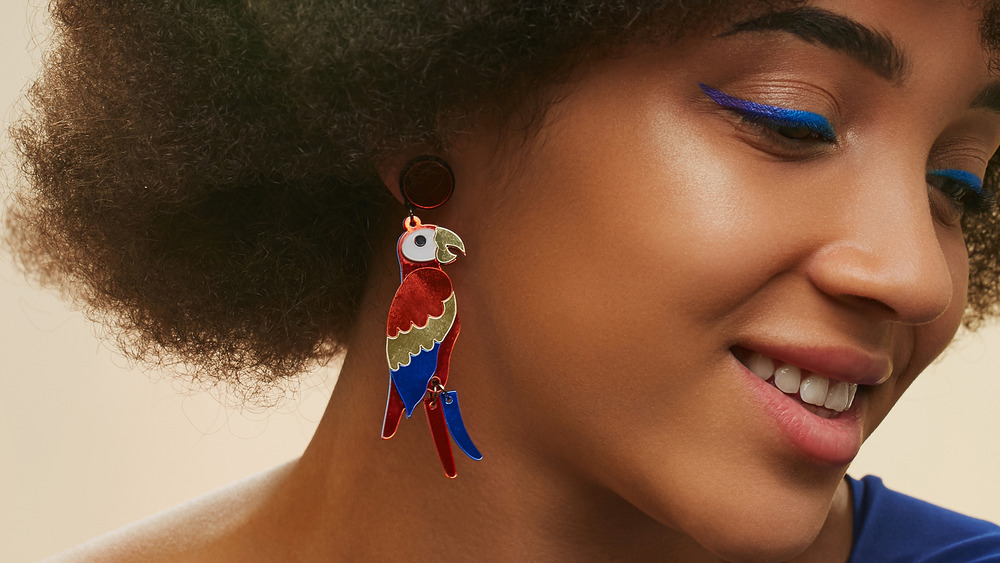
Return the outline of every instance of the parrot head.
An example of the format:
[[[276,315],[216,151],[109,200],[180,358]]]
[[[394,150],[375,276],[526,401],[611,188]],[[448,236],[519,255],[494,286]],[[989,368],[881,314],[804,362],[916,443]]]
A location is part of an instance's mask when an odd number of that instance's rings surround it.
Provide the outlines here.
[[[453,232],[445,228],[434,225],[422,225],[418,223],[415,228],[409,229],[399,238],[397,249],[402,276],[416,269],[429,266],[433,267],[451,263],[459,257],[453,250],[466,254],[463,241]]]

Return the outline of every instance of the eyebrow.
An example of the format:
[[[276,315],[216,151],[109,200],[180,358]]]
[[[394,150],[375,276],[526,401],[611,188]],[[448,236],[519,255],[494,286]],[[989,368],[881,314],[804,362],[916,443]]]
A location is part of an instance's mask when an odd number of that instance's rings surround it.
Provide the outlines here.
[[[844,16],[823,9],[812,7],[803,7],[768,14],[739,23],[720,35],[724,37],[746,32],[779,31],[790,33],[809,43],[817,43],[850,56],[880,76],[892,82],[900,82],[906,77],[910,64],[904,53],[889,35],[872,29]]]

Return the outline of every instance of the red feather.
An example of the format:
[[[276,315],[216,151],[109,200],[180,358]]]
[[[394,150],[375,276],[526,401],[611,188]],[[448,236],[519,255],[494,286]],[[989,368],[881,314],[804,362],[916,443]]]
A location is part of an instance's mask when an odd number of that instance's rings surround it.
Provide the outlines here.
[[[446,476],[450,478],[455,478],[457,474],[456,468],[450,444],[450,436],[439,399],[432,399],[428,397],[423,401],[434,444]]]
[[[383,424],[382,435],[382,439],[390,439],[396,432],[403,413],[405,409],[404,403],[395,386],[390,379],[389,390]]]
[[[389,310],[387,322],[387,337],[395,337],[401,331],[406,331],[414,324],[421,327],[426,325],[429,317],[437,317],[444,313],[444,302],[454,291],[449,277],[438,267],[426,267],[415,270],[405,277],[396,292]]]

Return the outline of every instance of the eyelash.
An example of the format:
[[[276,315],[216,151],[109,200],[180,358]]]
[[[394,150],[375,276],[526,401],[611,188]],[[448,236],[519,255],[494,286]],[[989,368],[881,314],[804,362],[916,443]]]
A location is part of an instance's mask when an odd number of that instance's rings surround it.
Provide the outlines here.
[[[833,143],[837,143],[837,137],[832,127],[826,118],[821,115],[811,112],[761,104],[733,97],[699,82],[702,90],[710,99],[722,107],[736,112],[747,122],[764,126],[780,135],[783,128],[798,129],[804,129],[814,133],[814,137],[801,139],[794,137],[781,135],[792,141],[799,141],[812,140]]]
[[[981,180],[973,174],[964,170],[952,169],[935,169],[927,172],[927,182],[955,202],[966,213],[975,214],[987,211],[992,203],[993,197],[991,193],[985,189]]]
[[[752,125],[777,138],[779,142],[792,145],[813,142],[837,143],[838,139],[832,127],[826,118],[819,114],[806,111],[767,105],[737,98],[699,82],[700,89],[715,103],[740,115],[742,122]],[[973,214],[984,212],[989,208],[993,200],[992,194],[984,188],[981,180],[971,172],[955,169],[936,169],[927,172],[927,182],[954,202],[962,212]],[[797,129],[809,131],[812,136],[802,137],[787,134],[787,129]]]

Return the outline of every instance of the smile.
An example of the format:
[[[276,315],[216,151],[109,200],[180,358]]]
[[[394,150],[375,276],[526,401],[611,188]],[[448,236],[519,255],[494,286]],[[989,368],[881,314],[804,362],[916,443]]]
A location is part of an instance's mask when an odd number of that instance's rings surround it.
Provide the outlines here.
[[[834,380],[815,373],[811,373],[796,366],[776,361],[754,351],[749,357],[741,361],[754,375],[767,382],[789,396],[798,400],[804,408],[823,418],[834,418],[852,406],[858,384]]]

